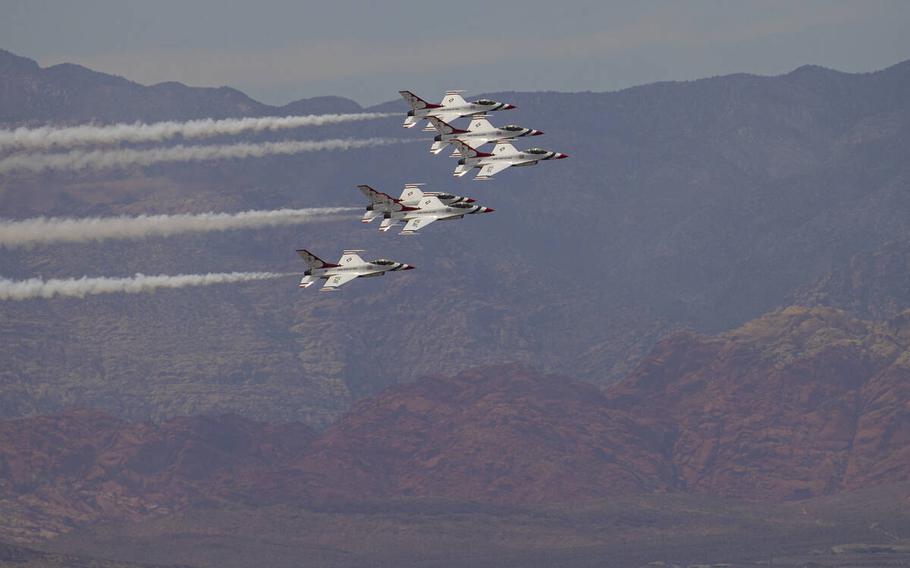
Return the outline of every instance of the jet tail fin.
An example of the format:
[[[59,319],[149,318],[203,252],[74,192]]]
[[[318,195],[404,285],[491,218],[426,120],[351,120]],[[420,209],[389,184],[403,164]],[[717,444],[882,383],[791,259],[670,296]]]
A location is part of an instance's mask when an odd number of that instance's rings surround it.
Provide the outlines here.
[[[451,142],[458,150],[462,157],[466,158],[487,157],[491,156],[492,154],[481,152],[471,146],[460,140],[455,139]]]
[[[298,249],[296,252],[308,265],[310,269],[317,268],[336,267],[338,264],[327,263],[312,253],[304,249]]]
[[[381,204],[389,204],[396,200],[387,194],[380,192],[365,184],[357,185],[357,189],[361,191],[369,200],[372,205]]]
[[[400,94],[405,101],[410,105],[412,109],[417,110],[429,108],[437,108],[442,106],[430,103],[409,91],[399,91]]]
[[[435,116],[431,116],[427,118],[431,125],[441,134],[462,134],[468,132],[468,131],[457,128]]]

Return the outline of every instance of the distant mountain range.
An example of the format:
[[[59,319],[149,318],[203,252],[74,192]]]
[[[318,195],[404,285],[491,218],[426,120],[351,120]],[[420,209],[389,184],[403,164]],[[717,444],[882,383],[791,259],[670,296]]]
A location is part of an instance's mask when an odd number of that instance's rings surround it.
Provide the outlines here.
[[[681,329],[717,334],[790,303],[843,308],[863,318],[887,319],[910,307],[904,259],[910,247],[910,160],[910,61],[874,73],[848,74],[809,65],[777,78],[742,75],[648,85],[611,93],[493,93],[520,108],[493,116],[495,123],[515,122],[547,132],[533,143],[571,154],[571,159],[504,173],[486,184],[451,179],[452,160],[427,154],[428,141],[355,151],[151,167],[78,174],[10,175],[0,179],[0,217],[230,211],[288,206],[359,205],[358,182],[394,193],[405,182],[429,182],[431,188],[468,195],[497,210],[493,215],[430,227],[424,234],[407,240],[352,221],[133,242],[54,246],[0,253],[1,274],[10,278],[243,270],[303,271],[293,249],[304,246],[328,257],[350,247],[416,264],[416,271],[360,283],[336,295],[306,293],[287,280],[150,294],[0,303],[0,415],[9,418],[87,407],[132,420],[230,412],[267,422],[303,421],[320,428],[332,423],[359,398],[428,375],[452,375],[473,367],[517,363],[605,387],[625,377],[662,337]],[[70,64],[42,69],[32,61],[3,51],[0,55],[0,126],[357,111],[357,104],[342,98],[307,99],[280,108],[263,105],[230,88],[203,89],[168,83],[147,87]],[[237,137],[241,140],[380,136],[422,137],[393,119]],[[401,101],[368,109],[405,111]],[[661,483],[696,480],[660,474]]]
[[[260,116],[270,114],[318,114],[334,112],[357,112],[362,109],[356,102],[340,97],[319,97],[297,101],[281,107],[274,107],[257,102],[239,91],[227,87],[215,88],[193,88],[173,81],[146,87],[120,77],[94,71],[75,64],[63,64],[42,68],[33,60],[0,50],[0,122],[8,124],[55,121],[73,123],[92,121],[96,122],[183,120],[197,118],[222,118],[236,116]]]

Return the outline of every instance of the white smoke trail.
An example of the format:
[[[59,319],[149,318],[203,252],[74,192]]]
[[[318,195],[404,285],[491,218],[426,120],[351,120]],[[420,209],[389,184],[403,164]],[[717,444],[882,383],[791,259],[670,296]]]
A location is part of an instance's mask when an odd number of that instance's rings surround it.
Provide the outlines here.
[[[68,170],[99,169],[149,165],[165,162],[193,162],[211,160],[235,159],[331,150],[346,150],[418,141],[418,139],[378,138],[362,139],[338,139],[252,143],[225,145],[190,146],[180,145],[162,148],[140,149],[93,150],[89,151],[77,150],[65,153],[45,154],[16,154],[0,159],[0,174],[19,170],[38,173],[47,170]]]
[[[12,248],[57,242],[76,242],[99,241],[111,239],[139,239],[151,236],[168,236],[182,233],[223,231],[234,229],[277,226],[336,220],[339,214],[360,210],[356,207],[326,207],[320,208],[263,210],[252,210],[236,213],[214,213],[163,215],[147,215],[85,218],[67,218],[41,217],[16,221],[0,221],[0,247]]]
[[[161,288],[181,288],[191,286],[206,286],[214,284],[241,282],[279,278],[290,274],[263,272],[232,272],[222,273],[147,276],[140,273],[127,278],[85,277],[77,279],[55,279],[43,280],[39,278],[17,281],[0,278],[0,300],[11,300],[18,301],[39,298],[51,298],[55,296],[83,298],[88,295],[111,293],[138,293],[151,292]]]
[[[171,121],[152,123],[121,123],[109,125],[87,125],[64,127],[19,128],[12,130],[0,130],[0,150],[11,148],[34,149],[51,149],[55,147],[69,147],[83,145],[96,145],[121,143],[160,142],[179,136],[185,139],[194,139],[224,135],[235,135],[244,132],[263,132],[383,118],[395,115],[391,113],[353,113],[347,114],[304,115],[280,117],[276,116],[226,119],[202,119],[183,122]]]

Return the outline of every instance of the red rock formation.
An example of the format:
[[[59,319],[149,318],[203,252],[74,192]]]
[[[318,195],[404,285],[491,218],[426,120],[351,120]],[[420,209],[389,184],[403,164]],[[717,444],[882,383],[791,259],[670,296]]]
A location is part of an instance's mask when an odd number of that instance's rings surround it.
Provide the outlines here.
[[[135,516],[183,508],[197,500],[240,500],[251,502],[362,500],[419,496],[502,503],[576,502],[632,492],[678,491],[781,501],[910,480],[910,312],[887,323],[862,322],[831,308],[787,308],[713,338],[683,331],[664,339],[627,379],[606,390],[562,377],[537,374],[521,366],[486,367],[452,377],[427,378],[362,401],[319,437],[301,425],[265,425],[234,416],[174,419],[163,424],[127,423],[89,410],[0,423],[0,527],[0,534],[19,536],[65,530],[67,522]]]
[[[609,390],[610,407],[634,411],[646,424],[674,437],[672,459],[682,488],[689,491],[753,498],[791,499],[826,494],[870,484],[910,479],[910,456],[905,445],[910,432],[910,371],[906,317],[885,326],[849,318],[838,310],[790,308],[764,316],[715,339],[685,332],[662,341],[647,359],[625,380]]]
[[[649,429],[638,427],[625,413],[609,409],[602,393],[592,386],[556,376],[541,376],[519,366],[503,366],[476,370],[453,377],[421,380],[414,384],[392,388],[374,398],[362,401],[343,419],[324,433],[298,468],[302,477],[308,480],[310,495],[344,497],[439,496],[458,499],[525,503],[576,500],[625,492],[667,490],[670,470],[659,450],[662,442]]]
[[[29,539],[37,533],[47,535],[66,530],[70,523],[162,513],[180,509],[195,501],[236,495],[236,488],[248,485],[250,477],[268,470],[271,463],[303,452],[314,436],[312,430],[300,424],[266,425],[235,416],[178,418],[159,425],[147,423],[128,423],[91,410],[75,410],[65,414],[0,422],[0,513],[0,535]]]

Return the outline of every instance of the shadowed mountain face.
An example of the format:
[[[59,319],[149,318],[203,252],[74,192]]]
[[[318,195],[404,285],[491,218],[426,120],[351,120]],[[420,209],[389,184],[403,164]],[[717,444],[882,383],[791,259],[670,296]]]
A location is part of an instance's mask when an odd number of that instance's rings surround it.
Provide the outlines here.
[[[261,475],[275,464],[302,453],[314,437],[313,431],[301,424],[265,425],[234,416],[179,418],[157,425],[146,423],[128,423],[97,412],[81,410],[59,415],[7,421],[0,424],[0,506],[3,511],[1,531],[6,538],[32,539],[68,531],[72,523],[84,523],[107,519],[131,519],[164,515],[210,497],[223,498],[235,495],[233,488],[244,486],[248,475]]]
[[[453,374],[478,365],[518,362],[603,385],[619,380],[669,330],[685,326],[715,334],[785,304],[798,291],[888,242],[910,242],[907,144],[910,137],[910,63],[875,73],[851,75],[809,66],[779,77],[736,75],[683,83],[662,83],[611,93],[495,93],[520,108],[492,116],[495,123],[513,122],[547,132],[533,143],[570,154],[571,159],[505,172],[486,184],[451,178],[452,160],[427,154],[428,141],[355,151],[94,172],[4,176],[0,181],[0,216],[13,217],[191,212],[361,204],[355,185],[363,182],[394,194],[404,182],[427,181],[432,189],[472,196],[497,213],[433,226],[410,240],[351,221],[209,235],[0,251],[3,275],[11,278],[244,270],[304,270],[292,250],[304,246],[330,259],[347,247],[417,265],[417,270],[357,283],[334,295],[297,290],[292,279],[142,295],[2,303],[1,311],[0,413],[10,418],[82,404],[130,419],[231,411],[262,420],[328,424],[360,397],[427,374]],[[0,99],[6,127],[28,123],[149,120],[358,110],[342,98],[295,103],[284,109],[260,105],[229,89],[193,89],[171,84],[146,87],[70,65],[41,70],[32,61],[0,53]],[[422,135],[394,118],[271,135],[241,136],[236,140]],[[404,112],[402,101],[377,107]],[[882,283],[883,289],[901,291],[900,283]]]
[[[30,539],[66,531],[72,523],[109,519],[158,517],[208,503],[333,507],[346,503],[418,497],[506,505],[576,503],[631,494],[667,492],[779,501],[822,496],[910,481],[910,311],[884,324],[857,320],[834,308],[792,308],[776,311],[716,337],[682,332],[662,340],[628,377],[604,391],[569,378],[542,375],[516,365],[480,368],[452,377],[429,378],[394,387],[354,405],[348,414],[318,436],[302,426],[257,424],[238,417],[175,419],[160,425],[131,424],[89,411],[0,423],[0,507],[3,536]]]
[[[910,308],[910,242],[891,242],[876,250],[855,255],[847,262],[812,283],[797,290],[794,296],[794,303],[810,306],[820,305],[837,307],[849,310],[865,318],[888,319]]]

